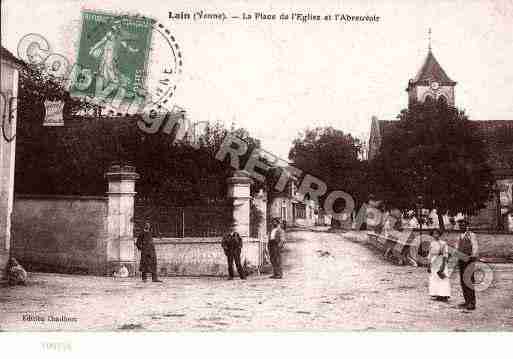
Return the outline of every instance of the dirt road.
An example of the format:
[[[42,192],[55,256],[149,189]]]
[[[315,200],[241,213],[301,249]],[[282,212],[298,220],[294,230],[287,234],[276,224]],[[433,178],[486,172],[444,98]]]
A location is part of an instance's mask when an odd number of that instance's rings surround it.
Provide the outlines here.
[[[449,303],[432,302],[427,293],[427,275],[424,268],[402,267],[383,261],[378,254],[360,242],[359,234],[341,234],[304,231],[288,233],[289,241],[285,255],[284,280],[269,279],[268,275],[251,277],[246,281],[228,281],[223,278],[163,278],[164,283],[143,283],[138,279],[117,279],[100,277],[31,273],[31,283],[26,287],[0,288],[0,329],[4,331],[117,330],[183,331],[210,330],[439,330],[460,331],[483,330],[513,330],[513,272],[511,266],[497,266],[494,285],[486,291],[478,293],[478,309],[471,313],[455,308],[461,301],[461,292],[456,275],[452,279],[452,297]],[[49,321],[49,316],[63,320]]]

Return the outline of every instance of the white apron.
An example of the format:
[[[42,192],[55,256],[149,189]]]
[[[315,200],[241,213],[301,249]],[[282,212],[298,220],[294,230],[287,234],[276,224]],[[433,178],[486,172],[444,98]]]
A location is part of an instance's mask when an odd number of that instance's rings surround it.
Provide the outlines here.
[[[450,297],[451,295],[450,282],[447,265],[448,251],[447,243],[443,241],[439,240],[439,241],[431,241],[429,256],[431,265],[431,273],[429,279],[429,296],[435,296]],[[441,279],[438,274],[438,272],[442,265],[444,256],[446,259],[446,266],[444,270],[445,278]]]

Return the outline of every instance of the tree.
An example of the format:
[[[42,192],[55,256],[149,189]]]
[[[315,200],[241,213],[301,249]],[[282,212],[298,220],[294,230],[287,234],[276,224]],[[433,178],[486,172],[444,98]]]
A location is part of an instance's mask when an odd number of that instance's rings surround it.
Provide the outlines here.
[[[226,179],[233,171],[229,164],[218,161],[215,156],[226,134],[230,132],[222,123],[209,124],[199,136],[199,147],[186,142],[175,141],[172,136],[161,131],[152,135],[140,130],[137,125],[140,116],[104,116],[100,118],[95,116],[77,115],[83,108],[79,107],[74,111],[66,111],[67,106],[78,106],[71,97],[67,100],[65,91],[58,87],[53,91],[36,86],[38,82],[43,86],[46,82],[38,78],[26,77],[28,88],[23,89],[24,102],[32,96],[35,100],[29,105],[30,111],[23,105],[23,115],[19,117],[17,139],[17,161],[15,179],[17,193],[37,194],[90,195],[103,195],[106,190],[104,173],[112,163],[133,164],[140,175],[137,185],[138,198],[146,198],[152,202],[173,203],[178,206],[219,203],[226,202]],[[66,98],[66,102],[64,114],[65,125],[61,127],[43,127],[43,100],[51,99]],[[247,130],[233,126],[231,130],[250,144],[257,146],[259,141],[250,136]]]
[[[94,112],[98,110],[98,105],[83,99],[70,96],[66,88],[66,79],[56,77],[46,72],[45,68],[40,65],[33,65],[27,64],[21,68],[20,75],[18,97],[18,121],[30,121],[42,119],[44,115],[44,101],[63,101],[65,104],[63,112],[66,117],[74,116],[80,113]]]
[[[293,162],[294,166],[306,173],[314,176],[325,182],[328,188],[327,193],[334,190],[344,191],[352,196],[355,202],[355,206],[359,207],[366,199],[368,194],[367,182],[367,163],[361,157],[363,144],[356,138],[332,127],[318,127],[313,129],[308,129],[293,140],[293,145],[289,153],[289,159]],[[319,205],[323,205],[325,196],[321,196]]]
[[[395,126],[385,137],[379,154],[372,163],[373,188],[377,196],[383,199],[387,208],[398,208],[404,211],[416,209],[417,205],[429,210],[437,209],[440,225],[443,229],[443,214],[455,215],[459,212],[474,214],[485,205],[492,193],[493,179],[490,167],[486,164],[487,157],[483,143],[463,111],[442,103],[414,103],[409,109],[401,111]]]

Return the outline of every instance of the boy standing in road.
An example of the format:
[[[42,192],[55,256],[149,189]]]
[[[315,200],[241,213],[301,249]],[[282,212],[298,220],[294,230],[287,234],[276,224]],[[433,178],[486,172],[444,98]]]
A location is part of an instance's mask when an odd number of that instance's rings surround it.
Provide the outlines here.
[[[281,279],[283,275],[282,271],[281,262],[281,250],[283,246],[285,238],[284,237],[284,232],[280,225],[280,220],[276,218],[272,221],[273,225],[273,229],[272,229],[269,237],[268,246],[270,260],[273,268],[273,275],[269,278]]]

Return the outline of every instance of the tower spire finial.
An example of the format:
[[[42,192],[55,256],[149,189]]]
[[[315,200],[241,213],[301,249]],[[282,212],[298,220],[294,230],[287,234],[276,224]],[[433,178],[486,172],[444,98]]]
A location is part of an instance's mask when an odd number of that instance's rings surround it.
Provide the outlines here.
[[[430,27],[428,30],[428,50],[431,51],[431,34],[432,32]]]

